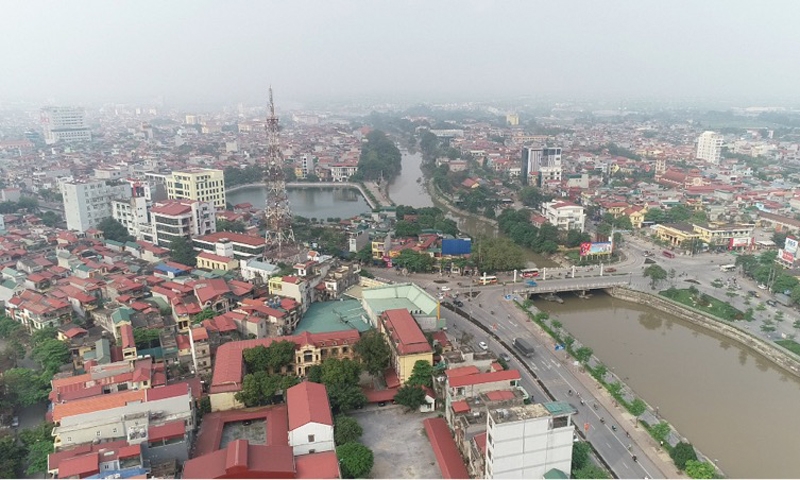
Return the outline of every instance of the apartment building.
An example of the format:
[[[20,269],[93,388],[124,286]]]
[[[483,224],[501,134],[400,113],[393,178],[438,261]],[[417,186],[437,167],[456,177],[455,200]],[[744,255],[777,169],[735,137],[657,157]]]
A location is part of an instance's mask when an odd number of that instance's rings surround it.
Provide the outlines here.
[[[169,200],[161,202],[156,202],[150,210],[151,224],[153,231],[153,243],[163,247],[168,247],[175,238],[190,238],[196,236],[207,235],[216,231],[216,219],[214,215],[214,206],[208,202],[193,200]]]
[[[546,185],[555,182],[560,182],[562,178],[562,149],[559,147],[550,148],[546,147],[524,147],[522,150],[522,176],[524,184],[533,185]]]
[[[132,195],[131,186],[126,183],[117,183],[101,181],[78,182],[72,181],[63,183],[61,190],[67,226],[68,229],[83,232],[92,228],[96,228],[102,220],[113,215],[113,203],[117,200],[124,202],[130,199]]]
[[[723,136],[712,131],[706,131],[699,136],[697,140],[697,145],[696,158],[704,160],[712,164],[717,165],[720,163],[723,140]]]
[[[217,211],[223,211],[226,207],[226,196],[223,171],[214,169],[193,168],[179,171],[173,171],[171,175],[166,176],[167,195],[169,199],[178,200],[183,199],[211,203]]]
[[[547,202],[542,204],[541,209],[542,215],[546,218],[548,222],[563,230],[577,230],[583,233],[585,226],[585,222],[586,216],[583,207],[570,202],[556,201]]]
[[[193,245],[196,250],[239,260],[259,259],[263,254],[266,246],[266,242],[264,238],[233,232],[218,232],[198,237],[193,238]]]
[[[70,303],[60,299],[40,294],[31,290],[23,290],[5,302],[5,315],[22,324],[30,332],[47,327],[57,327],[63,324],[71,322],[73,309]]]
[[[85,112],[83,108],[62,106],[63,107],[46,107],[41,110],[41,117],[40,119],[46,144],[50,145],[59,141],[70,142],[75,142],[90,141],[92,137],[91,131],[86,124]]]

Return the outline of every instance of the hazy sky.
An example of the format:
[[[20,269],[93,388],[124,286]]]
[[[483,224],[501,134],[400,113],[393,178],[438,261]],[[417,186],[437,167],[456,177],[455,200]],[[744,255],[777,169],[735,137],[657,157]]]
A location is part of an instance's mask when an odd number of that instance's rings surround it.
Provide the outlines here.
[[[270,82],[282,97],[294,100],[367,96],[441,101],[449,99],[507,97],[519,95],[672,97],[745,97],[753,98],[800,97],[800,1],[551,1],[547,2],[411,1],[185,1],[181,0],[89,1],[4,1],[0,5],[0,99],[52,100],[66,102],[139,100],[163,95],[168,102],[262,102]]]

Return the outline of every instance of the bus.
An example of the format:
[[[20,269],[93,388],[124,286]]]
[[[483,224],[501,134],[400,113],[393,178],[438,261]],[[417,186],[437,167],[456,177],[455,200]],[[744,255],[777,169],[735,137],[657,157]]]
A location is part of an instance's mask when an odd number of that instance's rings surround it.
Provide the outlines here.
[[[719,269],[723,272],[728,272],[732,271],[736,269],[736,265],[734,264],[729,264],[725,265],[721,265]]]
[[[521,276],[524,278],[531,278],[538,277],[540,272],[538,268],[527,268],[529,269],[524,269],[520,271]]]
[[[497,280],[498,281],[496,276],[485,276],[477,279],[476,278],[476,283],[479,285],[484,285],[497,284]]]
[[[675,258],[675,254],[673,252],[666,250],[665,249],[662,253],[664,257],[671,258]]]

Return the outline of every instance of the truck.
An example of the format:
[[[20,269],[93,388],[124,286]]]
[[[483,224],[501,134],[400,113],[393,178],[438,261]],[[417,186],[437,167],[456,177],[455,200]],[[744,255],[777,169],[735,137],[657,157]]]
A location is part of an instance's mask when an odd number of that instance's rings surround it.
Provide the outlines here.
[[[533,355],[534,349],[532,345],[527,341],[523,339],[519,338],[514,338],[513,343],[514,347],[522,353],[525,357],[529,357]]]

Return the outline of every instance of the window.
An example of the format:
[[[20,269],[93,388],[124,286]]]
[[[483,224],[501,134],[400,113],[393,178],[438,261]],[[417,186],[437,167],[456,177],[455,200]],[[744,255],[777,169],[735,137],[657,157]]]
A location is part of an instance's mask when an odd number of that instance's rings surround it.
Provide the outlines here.
[[[101,431],[97,431],[96,434],[97,437],[100,437],[101,435]]]
[[[311,434],[313,435],[308,435],[308,442],[310,443],[314,443],[315,441],[315,435]]]

